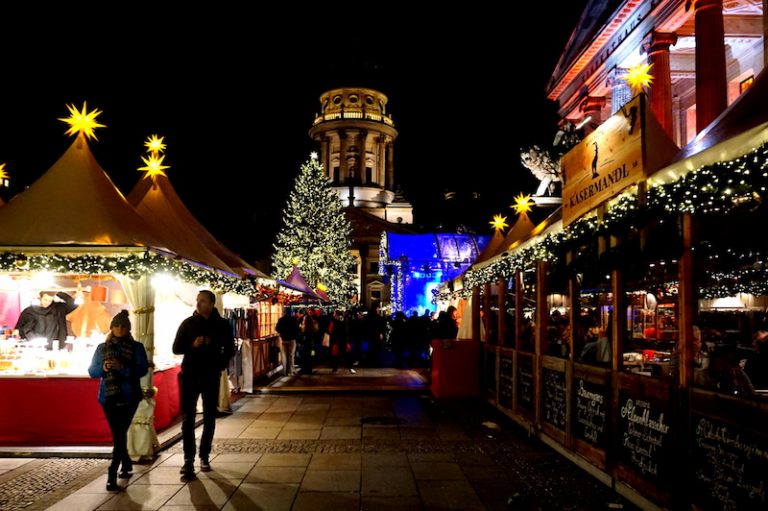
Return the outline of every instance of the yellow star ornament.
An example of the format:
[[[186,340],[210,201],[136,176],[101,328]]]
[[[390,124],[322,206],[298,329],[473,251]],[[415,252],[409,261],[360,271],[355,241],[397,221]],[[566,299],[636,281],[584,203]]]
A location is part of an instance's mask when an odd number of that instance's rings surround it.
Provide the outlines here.
[[[534,203],[530,200],[531,196],[530,194],[524,196],[521,191],[519,195],[514,198],[515,203],[509,207],[514,209],[516,214],[526,214],[531,211]]]
[[[2,163],[1,165],[0,163],[0,179],[8,179],[11,177],[10,176],[6,169],[5,170],[6,163]]]
[[[81,133],[87,138],[91,138],[97,140],[94,130],[96,128],[101,128],[106,126],[96,122],[96,117],[103,113],[99,110],[95,109],[90,112],[87,111],[87,105],[84,101],[82,111],[78,111],[74,105],[66,105],[71,115],[66,118],[57,119],[69,125],[68,131],[64,132],[68,135],[76,136]]]
[[[628,69],[626,74],[621,77],[630,85],[633,93],[638,93],[650,86],[654,76],[650,75],[650,70],[653,64],[638,64]]]
[[[146,148],[147,146],[147,151],[151,153],[159,153],[164,152],[167,146],[163,143],[164,137],[158,137],[158,135],[151,135],[144,144]]]
[[[493,216],[493,220],[488,223],[496,230],[503,230],[510,225],[506,224],[507,217],[503,217],[499,214]]]
[[[158,157],[154,155],[150,155],[149,158],[141,157],[142,160],[146,166],[138,168],[139,171],[146,171],[145,177],[152,177],[156,175],[166,175],[164,171],[171,167],[162,164],[165,156]]]

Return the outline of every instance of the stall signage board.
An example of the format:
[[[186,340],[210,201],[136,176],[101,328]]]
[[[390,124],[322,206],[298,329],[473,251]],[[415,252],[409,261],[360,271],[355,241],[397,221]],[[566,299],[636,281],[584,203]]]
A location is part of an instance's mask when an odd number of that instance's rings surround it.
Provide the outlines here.
[[[609,390],[606,386],[593,383],[578,377],[575,381],[574,403],[575,419],[573,430],[576,437],[597,447],[605,448],[607,437],[607,411],[610,401],[610,395]]]
[[[534,413],[534,400],[533,396],[534,390],[533,363],[531,358],[523,356],[518,356],[517,377],[517,404],[519,408]]]
[[[499,361],[499,395],[498,400],[500,405],[508,409],[512,409],[513,393],[513,358],[510,356],[501,355]]]
[[[543,420],[564,432],[566,428],[567,396],[566,391],[566,376],[564,372],[544,368],[542,372],[542,379],[543,383],[541,401],[542,399]]]
[[[644,179],[644,169],[642,153],[643,105],[641,96],[636,96],[571,150],[562,157],[560,162],[563,179],[563,224],[567,225],[605,201],[616,195],[628,186],[635,184]]]
[[[721,422],[711,418],[694,414],[692,422],[692,489],[691,500],[704,509],[768,509],[768,438],[750,433],[739,427]]]
[[[672,438],[671,418],[669,414],[669,404],[647,396],[634,396],[622,391],[620,395],[618,413],[618,430],[619,456],[622,461],[636,470],[643,478],[655,481],[661,485],[666,483],[669,470],[670,452],[673,448]]]

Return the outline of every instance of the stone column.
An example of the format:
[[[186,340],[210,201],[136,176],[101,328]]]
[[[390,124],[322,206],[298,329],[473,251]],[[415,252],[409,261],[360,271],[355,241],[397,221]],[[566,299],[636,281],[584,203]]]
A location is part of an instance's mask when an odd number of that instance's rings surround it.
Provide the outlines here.
[[[321,151],[320,160],[325,169],[327,175],[332,181],[334,177],[333,173],[333,169],[330,164],[330,145],[329,138],[326,133],[325,134],[320,135],[320,147]]]
[[[348,145],[347,134],[345,130],[339,130],[340,148],[339,156],[340,176],[340,181],[345,184],[349,178],[349,171],[347,165],[347,151]]]
[[[605,105],[606,101],[606,97],[588,96],[580,103],[580,110],[584,114],[583,118],[591,117],[591,120],[584,125],[583,130],[585,136],[592,132],[598,126],[602,123],[601,114],[602,109]]]
[[[359,149],[358,158],[358,166],[359,172],[363,186],[369,186],[370,184],[367,179],[366,164],[366,146],[368,138],[368,134],[367,130],[360,130],[357,139],[357,145]]]
[[[632,94],[629,86],[626,81],[622,78],[627,72],[626,68],[615,67],[609,74],[606,85],[611,88],[611,115],[615,114],[618,110],[632,98]]]
[[[391,140],[386,146],[386,181],[390,187],[394,188],[394,184],[393,151],[393,143]]]
[[[377,178],[383,185],[383,189],[392,189],[392,184],[388,180],[385,171],[385,151],[387,138],[383,135],[376,138],[376,166]]]
[[[653,31],[646,36],[641,49],[648,54],[648,62],[652,64],[651,73],[654,78],[650,87],[651,108],[659,123],[666,133],[674,140],[674,127],[672,105],[672,91],[670,61],[670,46],[677,43],[677,35],[673,33],[667,33]]]
[[[727,80],[725,54],[723,8],[723,0],[697,0],[693,2],[695,11],[696,77],[696,100],[697,132],[699,132],[712,122],[727,106]]]

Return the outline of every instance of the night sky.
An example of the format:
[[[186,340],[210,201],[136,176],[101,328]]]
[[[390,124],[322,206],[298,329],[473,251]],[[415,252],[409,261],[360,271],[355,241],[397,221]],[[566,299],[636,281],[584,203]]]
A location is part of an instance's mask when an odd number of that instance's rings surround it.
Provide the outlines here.
[[[184,23],[170,16],[149,30],[145,18],[120,20],[121,29],[94,23],[94,35],[76,34],[70,23],[29,27],[0,46],[2,113],[0,120],[0,162],[7,162],[15,193],[44,173],[71,143],[57,117],[65,117],[67,102],[104,110],[98,120],[107,125],[90,145],[98,161],[126,196],[139,178],[144,139],[154,133],[166,136],[169,177],[187,206],[216,237],[249,260],[268,258],[281,220],[281,211],[300,165],[314,148],[307,132],[320,106],[319,94],[332,87],[361,86],[376,88],[390,97],[388,108],[400,133],[395,145],[395,179],[414,206],[417,226],[455,230],[459,223],[480,233],[489,233],[488,221],[494,213],[509,214],[514,194],[535,192],[536,182],[519,163],[520,147],[550,144],[556,130],[555,105],[544,98],[545,85],[585,5],[585,0],[564,3],[532,2],[512,18],[482,5],[443,10],[437,15],[419,15],[404,8],[360,19],[347,3],[318,11],[325,16],[334,13],[330,22],[319,16],[310,23],[253,14],[202,12],[185,13]],[[442,200],[444,190],[459,191],[453,203]]]

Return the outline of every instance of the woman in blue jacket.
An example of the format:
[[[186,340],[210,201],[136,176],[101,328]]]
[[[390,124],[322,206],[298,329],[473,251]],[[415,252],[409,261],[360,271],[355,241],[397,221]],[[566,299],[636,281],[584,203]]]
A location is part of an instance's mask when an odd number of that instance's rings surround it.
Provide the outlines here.
[[[148,359],[143,345],[133,339],[128,311],[123,310],[112,319],[106,341],[97,347],[89,368],[89,373],[92,378],[101,378],[98,399],[102,406],[113,437],[114,448],[112,454],[112,460],[108,470],[107,491],[120,491],[117,482],[118,468],[122,462],[121,478],[129,478],[132,474],[132,463],[127,448],[127,433],[139,403],[143,397],[140,380],[148,371]]]

